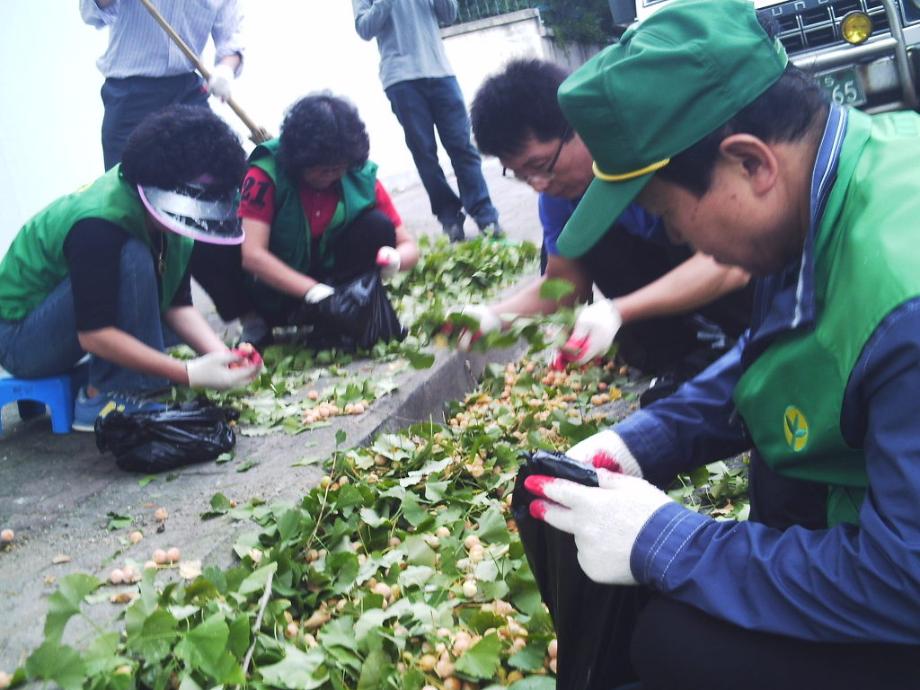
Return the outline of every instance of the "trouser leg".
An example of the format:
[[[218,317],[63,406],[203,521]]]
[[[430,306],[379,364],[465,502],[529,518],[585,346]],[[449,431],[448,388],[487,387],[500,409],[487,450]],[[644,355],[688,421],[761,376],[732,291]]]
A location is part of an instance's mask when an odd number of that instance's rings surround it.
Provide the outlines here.
[[[212,300],[220,318],[225,322],[229,322],[250,312],[254,309],[245,286],[245,276],[241,263],[241,249],[239,245],[220,245],[196,242],[191,256],[190,265],[191,275]]]
[[[107,78],[101,89],[104,112],[101,134],[105,169],[109,170],[121,161],[123,151],[129,135],[145,117],[175,103],[207,106],[207,94],[199,77],[193,73],[161,78],[133,77],[119,79]]]
[[[916,663],[920,647],[876,644],[834,644],[807,642],[787,637],[743,629],[712,617],[688,605],[655,595],[642,610],[632,640],[632,660],[641,680],[643,690],[684,690],[688,688],[764,690],[813,690],[818,687],[839,690],[881,688],[896,690],[920,687],[920,666]]]
[[[40,378],[62,374],[70,370],[85,354],[78,341],[75,320],[74,304],[71,281],[69,277],[63,281],[36,307],[20,322],[0,322],[0,365],[15,376],[22,378]]]
[[[155,350],[164,351],[164,336],[159,301],[159,293],[153,260],[148,247],[138,240],[130,238],[122,249],[119,268],[119,291],[115,326]],[[91,359],[89,382],[93,387],[106,392],[124,392],[139,393],[159,390],[171,384],[166,379],[137,372],[95,356]]]
[[[376,256],[382,246],[395,246],[395,226],[387,216],[378,210],[370,209],[358,216],[337,235],[333,249],[335,259],[334,266],[328,271],[317,270],[317,275],[327,282],[339,283],[348,281],[376,267]]]
[[[430,103],[440,140],[448,155],[455,173],[462,203],[467,212],[481,228],[497,221],[498,213],[491,201],[482,171],[480,155],[472,143],[470,122],[463,97],[455,76],[426,80]]]
[[[410,80],[391,85],[386,91],[392,110],[403,128],[406,142],[430,202],[432,213],[444,224],[455,221],[462,205],[460,199],[450,186],[439,163],[434,127],[435,123],[431,106],[426,99],[422,83],[427,80]]]

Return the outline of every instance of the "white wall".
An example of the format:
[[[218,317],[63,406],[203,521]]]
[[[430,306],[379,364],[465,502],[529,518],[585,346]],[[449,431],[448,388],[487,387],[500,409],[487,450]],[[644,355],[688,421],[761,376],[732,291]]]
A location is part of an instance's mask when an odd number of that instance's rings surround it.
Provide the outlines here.
[[[98,93],[103,80],[94,63],[106,46],[107,34],[82,23],[76,0],[3,0],[4,21],[0,30],[0,168],[0,255],[24,221],[50,201],[96,178],[103,171],[99,130],[103,112]],[[235,86],[234,97],[256,122],[277,134],[285,107],[305,93],[327,88],[354,101],[369,129],[372,158],[380,164],[381,178],[394,190],[416,182],[417,176],[402,133],[379,83],[377,43],[362,41],[354,31],[351,3],[345,0],[243,0],[247,53],[244,71]],[[474,33],[453,27],[446,32],[446,48],[468,102],[484,77],[500,68],[508,58],[521,55],[547,56],[547,44],[532,10],[528,15],[508,23],[503,20],[484,23],[491,27]],[[228,108],[217,103],[214,108],[245,135],[246,131]]]

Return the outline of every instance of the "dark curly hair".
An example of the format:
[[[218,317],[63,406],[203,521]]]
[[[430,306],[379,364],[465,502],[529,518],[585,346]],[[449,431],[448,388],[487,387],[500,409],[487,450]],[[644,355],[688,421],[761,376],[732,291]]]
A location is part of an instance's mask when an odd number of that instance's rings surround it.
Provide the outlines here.
[[[279,165],[291,178],[299,178],[305,169],[317,166],[334,165],[345,163],[353,169],[365,164],[369,154],[369,140],[365,126],[356,109],[350,102],[326,92],[309,95],[295,102],[288,110],[282,124],[278,154]]]
[[[484,154],[501,158],[518,154],[531,136],[542,142],[558,138],[567,130],[568,124],[557,100],[557,89],[568,75],[567,71],[554,63],[537,59],[517,59],[509,62],[501,72],[486,79],[476,93],[470,110],[473,133],[479,150]]]
[[[183,105],[173,105],[146,117],[128,138],[122,157],[121,173],[130,183],[170,189],[193,180],[203,174],[210,174],[215,180],[209,187],[218,192],[229,191],[238,187],[246,171],[246,156],[236,133],[219,117],[208,108]]]

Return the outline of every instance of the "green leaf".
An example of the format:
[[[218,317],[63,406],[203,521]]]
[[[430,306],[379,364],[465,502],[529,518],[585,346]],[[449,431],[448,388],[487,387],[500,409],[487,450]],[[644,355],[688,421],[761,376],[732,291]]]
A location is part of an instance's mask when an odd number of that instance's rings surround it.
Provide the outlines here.
[[[426,369],[432,367],[435,361],[435,355],[431,353],[427,353],[407,348],[400,353],[409,361],[410,366],[414,369]]]
[[[242,473],[246,472],[260,464],[259,461],[252,459],[246,461],[237,467],[236,470],[237,473]]]
[[[86,668],[79,654],[73,649],[65,645],[60,645],[53,641],[47,640],[30,655],[25,664],[25,671],[30,681],[42,680],[54,682],[65,690],[81,690],[86,674]]]
[[[328,678],[328,672],[316,674],[326,657],[320,648],[314,648],[306,652],[302,651],[290,644],[284,644],[284,658],[277,663],[259,668],[263,682],[269,686],[291,690],[312,690],[324,684]]]
[[[148,485],[157,479],[155,475],[148,475],[138,480],[138,486],[142,488]]]
[[[133,518],[129,516],[109,511],[106,516],[108,518],[107,529],[112,531],[128,527],[133,523]]]
[[[488,543],[508,543],[510,540],[510,534],[501,510],[492,505],[481,517],[476,532],[481,539]]]
[[[216,464],[224,464],[233,460],[234,456],[234,452],[224,452],[219,455],[215,460]]]
[[[199,516],[203,520],[207,520],[226,514],[232,507],[230,500],[222,493],[218,492],[212,496],[210,502],[211,510],[203,513]]]
[[[541,299],[548,300],[558,301],[566,297],[574,292],[575,288],[574,284],[567,280],[557,278],[545,279],[540,287],[539,295]]]
[[[335,439],[336,446],[343,444],[346,440],[347,434],[343,429],[336,430]]]
[[[477,643],[463,654],[457,661],[455,667],[457,672],[474,679],[489,679],[494,678],[500,662],[501,642],[497,635],[493,633],[484,637]]]
[[[322,647],[328,648],[338,646],[353,651],[357,651],[357,643],[353,626],[354,622],[352,618],[348,616],[344,616],[333,620],[322,627],[321,641]]]
[[[418,527],[431,517],[428,512],[421,507],[414,493],[410,491],[406,494],[402,504],[402,511],[404,516],[409,523],[415,527]]]
[[[422,566],[411,565],[399,574],[398,581],[401,587],[405,589],[414,586],[419,587],[429,580],[435,573],[434,567]]]
[[[157,608],[147,615],[143,602],[139,600],[126,611],[126,626],[127,632],[126,647],[144,656],[148,663],[156,663],[168,655],[178,634],[177,629],[178,623],[172,614],[161,608]]]
[[[530,644],[520,651],[512,655],[508,660],[508,664],[523,671],[536,671],[543,668],[545,647],[542,645]]]
[[[87,595],[93,592],[101,586],[102,582],[91,576],[83,574],[71,574],[61,580],[57,591],[48,598],[48,610],[44,630],[45,636],[48,641],[56,643],[60,641],[67,623],[72,616],[79,613],[81,604]]]
[[[175,652],[176,656],[183,659],[193,668],[199,670],[213,678],[219,684],[236,684],[244,682],[243,670],[230,653],[228,649],[230,630],[222,613],[217,613],[189,631],[177,646]]]
[[[269,574],[274,574],[277,570],[278,565],[275,561],[258,569],[248,576],[240,585],[238,592],[241,594],[247,594],[255,592],[261,592],[264,590]]]
[[[377,649],[368,655],[362,667],[356,690],[376,690],[384,685],[384,681],[390,666],[388,657],[381,649]]]
[[[541,676],[537,675],[521,679],[508,686],[508,690],[555,690],[556,686],[556,679],[548,676]]]

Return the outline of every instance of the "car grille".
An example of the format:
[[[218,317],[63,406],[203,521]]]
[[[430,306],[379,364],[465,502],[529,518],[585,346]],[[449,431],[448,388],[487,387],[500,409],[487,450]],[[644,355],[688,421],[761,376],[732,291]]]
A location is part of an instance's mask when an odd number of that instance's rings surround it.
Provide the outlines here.
[[[872,19],[875,34],[881,31],[888,31],[889,25],[884,8],[879,0],[841,0],[829,3],[804,2],[798,1],[760,10],[759,14],[773,19],[778,29],[777,35],[790,55],[832,45],[843,41],[840,31],[840,21],[851,11],[857,10],[867,13]]]

